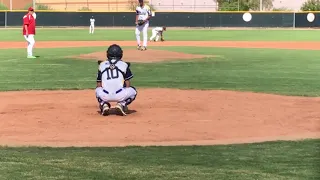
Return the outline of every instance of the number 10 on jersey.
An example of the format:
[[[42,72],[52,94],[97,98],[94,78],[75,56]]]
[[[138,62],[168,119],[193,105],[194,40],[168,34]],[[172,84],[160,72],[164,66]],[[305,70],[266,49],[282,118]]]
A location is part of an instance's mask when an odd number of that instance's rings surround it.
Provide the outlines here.
[[[107,73],[107,80],[114,79],[120,78],[119,77],[119,71],[116,69],[109,69],[105,72]]]

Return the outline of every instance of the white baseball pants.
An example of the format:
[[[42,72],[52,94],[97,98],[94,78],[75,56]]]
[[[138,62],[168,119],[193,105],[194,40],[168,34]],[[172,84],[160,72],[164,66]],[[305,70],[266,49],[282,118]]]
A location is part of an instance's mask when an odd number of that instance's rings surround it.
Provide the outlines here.
[[[89,33],[92,34],[94,33],[94,25],[90,25],[89,29]]]
[[[146,22],[146,23],[140,26],[137,25],[136,28],[135,32],[136,36],[137,43],[140,47],[141,42],[140,39],[140,35],[141,31],[143,34],[143,46],[146,47],[147,47],[148,35],[147,33],[149,25],[149,22]]]
[[[152,41],[155,37],[156,39],[154,40],[158,41],[160,37],[160,33],[158,31],[154,30],[152,30],[152,36],[150,37],[150,41]]]
[[[110,92],[106,90],[101,87],[97,87],[95,91],[96,91],[96,95],[98,102],[102,105],[105,103],[115,102],[119,103],[123,106],[126,106],[130,104],[134,101],[137,95],[137,92],[135,88],[133,87],[128,87],[122,88],[115,92]]]
[[[35,43],[34,36],[35,35],[29,34],[28,36],[24,35],[24,37],[28,43],[27,50],[27,55],[29,56],[33,56],[33,47]]]

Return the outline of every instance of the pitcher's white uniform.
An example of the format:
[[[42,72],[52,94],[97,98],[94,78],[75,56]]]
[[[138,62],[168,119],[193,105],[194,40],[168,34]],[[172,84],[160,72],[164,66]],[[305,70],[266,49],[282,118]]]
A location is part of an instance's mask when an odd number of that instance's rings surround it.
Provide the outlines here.
[[[147,33],[149,25],[149,20],[142,25],[141,26],[137,25],[135,30],[136,38],[138,46],[140,46],[141,43],[140,38],[140,34],[142,30],[143,36],[143,46],[146,47],[147,47],[148,35]],[[145,4],[144,3],[143,7],[139,6],[136,7],[136,15],[138,15],[138,20],[146,20],[150,15],[151,17],[151,10],[149,6]]]
[[[124,61],[120,60],[116,62],[116,60],[111,60],[112,63],[115,63],[115,67],[113,70],[109,61],[105,61],[100,63],[97,77],[97,82],[102,82],[102,87],[96,87],[96,96],[101,106],[105,103],[113,102],[117,102],[124,106],[128,106],[133,100],[134,102],[137,92],[134,87],[124,87],[124,81],[133,78],[133,74],[132,74],[128,64]]]
[[[163,34],[163,27],[157,27],[153,29],[152,30],[152,36],[150,37],[150,41],[152,41],[155,37],[156,39],[154,40],[158,41],[161,35],[162,32]]]
[[[92,34],[94,33],[95,19],[92,17],[90,20],[90,24],[89,33]]]

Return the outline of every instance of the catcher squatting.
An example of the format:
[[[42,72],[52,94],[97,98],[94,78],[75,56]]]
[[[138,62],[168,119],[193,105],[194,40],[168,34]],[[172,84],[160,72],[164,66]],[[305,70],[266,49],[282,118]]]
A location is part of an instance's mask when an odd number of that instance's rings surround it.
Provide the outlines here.
[[[109,111],[111,107],[110,102],[117,102],[117,105],[115,107],[123,116],[127,115],[128,105],[132,103],[135,99],[137,95],[137,92],[135,88],[131,86],[130,81],[133,77],[133,75],[130,69],[130,63],[122,61],[123,51],[119,45],[114,44],[108,47],[107,54],[107,61],[98,61],[99,66],[97,76],[96,98],[97,98],[101,112],[103,116],[109,115]]]

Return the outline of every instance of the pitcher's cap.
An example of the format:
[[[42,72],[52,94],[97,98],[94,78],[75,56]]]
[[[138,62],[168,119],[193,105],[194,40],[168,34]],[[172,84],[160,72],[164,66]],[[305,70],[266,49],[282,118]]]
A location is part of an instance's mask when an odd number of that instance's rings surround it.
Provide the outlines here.
[[[34,11],[34,10],[31,6],[30,8],[29,6],[28,11]]]

